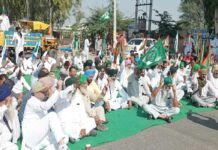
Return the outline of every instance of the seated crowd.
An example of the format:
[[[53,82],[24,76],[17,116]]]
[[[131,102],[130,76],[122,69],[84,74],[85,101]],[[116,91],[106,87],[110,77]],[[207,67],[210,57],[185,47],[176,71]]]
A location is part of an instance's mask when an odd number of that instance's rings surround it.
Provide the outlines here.
[[[196,58],[190,57],[189,59],[181,57],[175,58],[170,58],[156,65],[153,65],[147,68],[139,64],[141,58],[133,59],[138,55],[127,56],[123,62],[119,65],[114,64],[106,58],[104,61],[97,57],[93,60],[84,60],[78,51],[75,56],[66,52],[60,56],[53,52],[49,52],[44,54],[42,58],[39,57],[35,59],[20,56],[19,65],[14,65],[10,59],[6,59],[4,63],[0,68],[0,149],[13,150],[17,150],[17,140],[22,137],[22,150],[44,149],[49,150],[64,150],[68,149],[67,144],[69,141],[73,143],[87,136],[97,136],[97,130],[102,131],[108,130],[107,123],[111,120],[107,120],[105,113],[119,109],[131,109],[132,106],[141,107],[148,115],[144,117],[151,119],[162,119],[170,123],[173,115],[179,114],[182,107],[180,101],[184,96],[188,96],[192,103],[199,107],[215,107],[218,96],[218,66],[215,61],[211,61],[209,67],[199,64]],[[31,76],[31,81],[29,85],[26,76]]]

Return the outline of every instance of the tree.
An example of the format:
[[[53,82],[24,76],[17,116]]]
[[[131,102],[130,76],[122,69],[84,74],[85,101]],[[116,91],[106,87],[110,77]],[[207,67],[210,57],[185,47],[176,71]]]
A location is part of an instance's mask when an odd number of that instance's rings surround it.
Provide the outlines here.
[[[86,17],[86,21],[85,25],[86,25],[88,30],[88,34],[92,35],[93,37],[98,33],[102,33],[100,34],[107,33],[108,33],[108,37],[107,37],[109,41],[112,41],[113,27],[113,17],[111,12],[110,12],[110,16],[108,20],[102,21],[102,19],[100,19],[106,11],[111,11],[108,9],[112,9],[108,7],[105,8],[99,8],[91,9],[91,16],[87,18]],[[117,32],[122,31],[127,31],[128,29],[128,25],[135,20],[131,19],[132,18],[124,18],[124,16],[118,9],[117,14]]]
[[[166,11],[165,11],[162,13],[161,13],[157,10],[155,10],[156,16],[160,18],[160,21],[153,21],[154,24],[158,26],[159,34],[159,35],[164,36],[170,35],[171,37],[175,37],[176,33],[178,29],[178,27],[176,23],[177,22],[173,20],[170,14]]]
[[[204,28],[205,26],[206,21],[205,23],[204,9],[204,5],[203,0],[182,0],[180,5],[179,10],[182,14],[180,17],[181,21],[180,22],[181,27],[186,30],[197,28]]]
[[[180,17],[181,20],[180,21],[181,27],[186,30],[188,30],[196,28],[206,28],[210,29],[214,26],[214,22],[215,8],[218,7],[218,1],[216,0],[181,0],[181,4],[180,5],[179,10],[182,14]]]
[[[215,9],[218,8],[218,1],[216,0],[203,0],[204,4],[204,9],[205,7],[204,12],[205,18],[208,29],[212,29],[210,28],[214,27],[215,15]]]
[[[42,21],[47,23],[51,23],[53,24],[63,22],[68,16],[70,11],[72,10],[76,10],[81,4],[81,0],[36,0],[38,1],[32,0],[1,0],[4,2],[0,5],[5,6],[6,12],[11,20],[19,20],[24,18],[28,18],[31,20],[37,20]]]

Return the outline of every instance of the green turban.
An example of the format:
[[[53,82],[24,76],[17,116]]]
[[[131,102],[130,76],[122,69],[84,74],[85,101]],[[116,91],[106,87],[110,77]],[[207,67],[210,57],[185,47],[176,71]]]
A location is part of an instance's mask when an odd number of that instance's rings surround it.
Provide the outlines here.
[[[112,76],[116,76],[116,75],[118,71],[117,69],[111,69],[107,71],[107,74],[111,77]]]
[[[200,67],[201,70],[207,70],[207,67],[201,64]]]
[[[164,83],[165,85],[172,84],[172,78],[170,77],[165,77],[164,79]]]
[[[50,71],[51,72],[58,72],[58,69],[56,67],[52,67]]]
[[[181,63],[180,61],[180,68],[184,67],[185,65],[186,64],[182,61]]]
[[[199,64],[195,64],[193,67],[193,71],[196,72],[199,68],[200,70],[200,65]]]
[[[107,61],[106,63],[106,67],[109,67],[107,66],[112,65],[112,62],[111,61]]]
[[[176,67],[170,67],[170,73],[172,74],[176,73],[178,68]]]
[[[91,67],[93,65],[93,61],[92,60],[88,60],[84,63],[86,63],[86,65]]]
[[[65,85],[66,87],[71,86],[71,85],[76,83],[77,82],[77,78],[75,77],[71,78],[73,77],[70,78],[65,81]]]
[[[80,81],[79,84],[81,85],[85,83],[87,79],[86,75],[81,75]]]
[[[102,65],[98,66],[96,66],[96,68],[99,72],[100,71],[105,67]]]

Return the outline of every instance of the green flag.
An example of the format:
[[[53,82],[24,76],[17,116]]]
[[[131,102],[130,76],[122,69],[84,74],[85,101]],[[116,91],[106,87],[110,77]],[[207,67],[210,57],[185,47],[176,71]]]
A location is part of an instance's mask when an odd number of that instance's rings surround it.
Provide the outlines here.
[[[109,20],[110,18],[110,13],[108,9],[100,18],[100,21],[104,22],[105,21]]]
[[[147,68],[151,66],[159,64],[161,62],[166,59],[166,51],[163,45],[163,44],[162,40],[159,40],[156,44],[143,55],[141,59],[141,63],[143,63],[140,65],[143,65],[143,68]]]

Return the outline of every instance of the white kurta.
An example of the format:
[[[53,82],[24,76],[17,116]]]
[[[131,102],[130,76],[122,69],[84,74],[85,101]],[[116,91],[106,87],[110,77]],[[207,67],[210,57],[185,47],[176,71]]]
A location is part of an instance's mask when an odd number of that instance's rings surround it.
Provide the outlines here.
[[[125,69],[123,69],[122,73],[121,71],[120,82],[121,84],[126,90],[128,86],[128,80],[129,76],[133,73],[133,70],[131,69],[129,69],[125,67]]]
[[[73,96],[69,95],[68,98],[64,99],[58,101],[55,106],[55,110],[57,113],[63,130],[65,134],[72,138],[77,139],[81,138],[80,137],[80,133],[81,129],[85,129],[87,134],[96,127],[95,120],[87,115],[84,104],[82,95],[81,95],[78,90]]]
[[[110,83],[108,88],[109,88],[107,92],[108,98],[109,96],[109,101],[111,108],[111,109],[115,110],[121,108],[127,108],[128,106],[127,101],[130,100],[129,96],[124,90],[118,80],[114,80],[116,81],[111,81],[114,83]]]
[[[4,105],[0,107],[0,149],[11,150],[18,150],[18,149],[17,145],[12,143],[11,140],[13,136],[13,133],[11,133],[3,120],[3,116],[4,117],[7,110],[7,107]],[[16,136],[15,139],[12,140],[15,142],[16,142],[17,138]],[[9,126],[14,126],[12,125],[10,124],[11,125]],[[9,124],[10,122],[9,121],[8,119]]]
[[[21,32],[22,36],[22,37],[19,36],[17,32],[15,32],[13,36],[13,41],[17,41],[16,48],[15,49],[16,59],[16,63],[18,63],[19,59],[19,53],[23,51],[24,51],[24,34],[22,33]]]
[[[22,135],[23,133],[22,149],[26,147],[32,148],[36,148],[37,147],[38,149],[49,146],[50,145],[57,145],[57,144],[62,138],[66,137],[62,131],[62,129],[56,113],[52,112],[48,113],[48,110],[55,104],[57,100],[61,97],[62,93],[58,91],[55,91],[53,95],[46,101],[41,101],[35,97],[33,95],[28,101],[25,110],[22,125]],[[55,137],[55,141],[53,137],[53,135]]]
[[[192,82],[192,87],[195,94],[192,97],[193,100],[197,102],[200,106],[213,106],[216,100],[217,97],[218,99],[218,95],[217,90],[216,91],[212,84],[207,79],[206,84],[202,89],[202,92],[200,96],[200,91],[198,89],[199,87],[197,79]],[[198,92],[195,92],[196,91]]]
[[[84,51],[85,57],[84,62],[89,59],[89,47],[91,44],[88,39],[85,39],[84,44]]]
[[[52,67],[52,66],[56,64],[56,60],[54,58],[50,57],[48,57],[48,60],[44,63],[44,67],[47,69],[49,70],[47,71],[50,71]]]
[[[25,87],[29,92],[31,89],[31,88],[22,75],[21,79],[16,81],[14,86],[13,87],[12,91],[17,94],[19,94],[23,93],[23,88]]]
[[[173,93],[172,90],[166,91],[168,90],[163,90],[161,89],[158,94],[157,93],[156,97],[153,97],[152,100],[152,104],[148,104],[143,107],[145,111],[154,116],[155,120],[156,119],[158,118],[160,114],[164,114],[170,117],[170,116],[178,114],[180,112],[180,108],[176,107],[173,107],[172,104]]]
[[[104,87],[108,85],[108,79],[107,81],[108,78],[106,74],[105,73],[103,79],[98,78],[96,81],[96,83],[100,89],[101,90],[103,90]]]
[[[74,64],[78,66],[79,70],[83,70],[83,61],[81,56],[75,56],[74,59]]]

